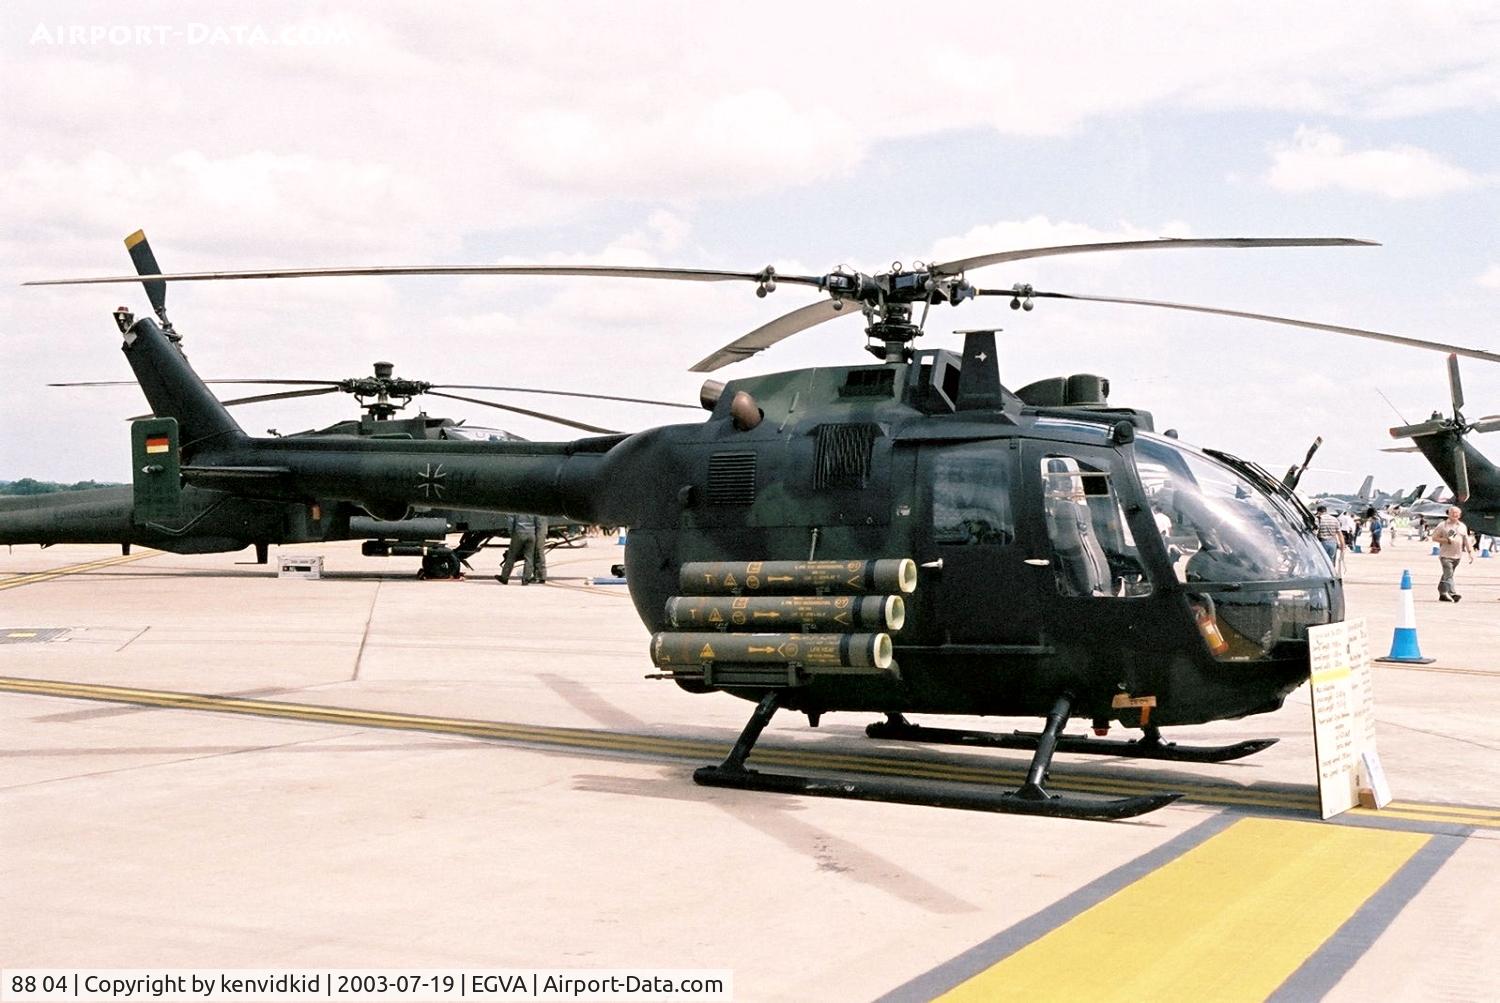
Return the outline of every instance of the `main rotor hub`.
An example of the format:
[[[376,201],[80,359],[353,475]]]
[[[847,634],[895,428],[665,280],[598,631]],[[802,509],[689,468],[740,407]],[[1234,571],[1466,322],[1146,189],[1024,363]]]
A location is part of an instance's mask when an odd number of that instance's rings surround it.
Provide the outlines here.
[[[387,420],[401,410],[415,397],[427,392],[433,385],[427,382],[393,377],[394,365],[389,362],[374,362],[372,376],[348,379],[337,384],[339,389],[354,396],[366,412],[377,420]]]

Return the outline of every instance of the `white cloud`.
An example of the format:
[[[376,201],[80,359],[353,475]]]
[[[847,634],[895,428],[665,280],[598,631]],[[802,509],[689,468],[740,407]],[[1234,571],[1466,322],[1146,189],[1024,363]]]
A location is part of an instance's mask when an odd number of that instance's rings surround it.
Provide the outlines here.
[[[1500,289],[1500,264],[1494,264],[1489,267],[1474,280],[1481,286],[1491,289]]]
[[[1244,108],[1329,121],[1400,117],[1462,107],[1488,128],[1500,98],[1500,21],[1471,6],[1416,1],[1347,10],[1272,0],[1233,12],[1186,1],[1122,19],[1116,4],[1072,3],[1026,12],[955,1],[918,21],[893,4],[852,19],[844,7],[667,3],[354,7],[330,0],[318,16],[349,31],[350,43],[318,47],[28,46],[37,22],[236,21],[300,25],[306,5],[271,0],[221,15],[162,2],[126,18],[112,5],[15,0],[0,10],[0,87],[9,97],[0,146],[0,301],[10,380],[32,390],[47,380],[125,375],[108,309],[121,301],[145,309],[138,286],[20,291],[21,278],[128,270],[118,239],[144,225],[167,268],[464,261],[639,263],[820,273],[844,260],[872,272],[890,263],[861,253],[942,260],[1007,248],[1164,236],[1343,232],[1343,221],[1307,213],[1309,199],[1278,216],[1263,188],[1219,198],[1220,177],[1194,173],[1192,143],[1257,143],[1268,116],[1232,117]],[[373,358],[390,358],[413,379],[631,390],[690,401],[701,379],[681,370],[715,346],[811,298],[790,285],[760,301],[749,287],[680,283],[415,279],[408,281],[237,283],[174,287],[171,309],[198,366],[215,375],[338,377],[364,371]],[[1373,307],[1347,290],[1327,257],[1175,252],[1048,259],[976,274],[987,286],[1027,280],[1071,291],[1182,298],[1360,323],[1463,328],[1407,296]],[[1222,322],[1071,303],[1014,316],[999,299],[933,311],[929,342],[952,345],[951,327],[1008,325],[1007,379],[1097,368],[1118,382],[1162,366],[1173,387],[1194,385],[1195,331],[1239,331]],[[121,417],[138,407],[37,390],[0,401],[0,421],[45,427],[75,449],[42,451],[25,435],[0,441],[0,474],[122,475]],[[1012,136],[1087,135],[1101,121],[1109,157],[1139,158],[1159,127],[1177,138],[1124,180],[1099,161],[1047,162],[1036,146],[996,168],[993,190],[957,191],[926,141],[970,129]],[[731,374],[861,360],[857,317],[790,340]],[[273,404],[256,413],[286,429],[348,416],[344,398]],[[1035,204],[1035,184],[1008,204],[1007,173],[1041,164],[1057,200]],[[1338,146],[1334,175],[1384,176],[1363,153]],[[1271,371],[1245,381],[1246,407],[1276,397],[1283,377]],[[1278,362],[1303,351],[1292,333],[1253,334]],[[1162,390],[1159,407],[1214,413],[1212,393],[1193,399]],[[1434,147],[1424,163],[1450,184],[1474,182]],[[652,417],[594,415],[586,407],[575,414],[617,428]],[[772,224],[743,242],[735,226],[750,213]],[[810,199],[843,215],[814,233]],[[1210,112],[1224,131],[1193,136]],[[862,188],[840,184],[864,165]]]
[[[1275,189],[1295,194],[1332,188],[1399,199],[1429,197],[1466,189],[1485,183],[1483,178],[1461,167],[1447,163],[1431,152],[1415,146],[1399,145],[1384,149],[1350,150],[1342,138],[1324,129],[1300,126],[1291,143],[1272,148],[1273,162],[1265,180]]]

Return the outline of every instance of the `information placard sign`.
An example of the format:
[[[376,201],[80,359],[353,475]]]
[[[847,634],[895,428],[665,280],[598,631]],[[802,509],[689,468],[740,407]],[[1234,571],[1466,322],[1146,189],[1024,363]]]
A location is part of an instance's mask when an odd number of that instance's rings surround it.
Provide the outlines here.
[[[1360,787],[1375,790],[1377,807],[1391,799],[1376,749],[1373,681],[1365,620],[1360,620],[1310,627],[1312,712],[1321,816],[1326,819],[1358,805]]]

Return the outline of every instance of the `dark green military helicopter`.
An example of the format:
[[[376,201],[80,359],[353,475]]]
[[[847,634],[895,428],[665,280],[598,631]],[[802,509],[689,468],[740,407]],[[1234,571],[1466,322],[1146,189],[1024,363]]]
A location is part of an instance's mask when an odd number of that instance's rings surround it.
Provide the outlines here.
[[[1491,415],[1470,422],[1462,413],[1465,402],[1457,357],[1450,354],[1447,360],[1452,414],[1447,417],[1437,410],[1424,422],[1390,428],[1391,437],[1413,439],[1413,446],[1391,448],[1387,451],[1420,451],[1453,492],[1454,501],[1462,506],[1464,521],[1472,531],[1500,537],[1500,469],[1465,439],[1469,433],[1500,431],[1500,415]],[[1437,521],[1443,517],[1446,506],[1434,503],[1422,516]]]
[[[269,546],[360,539],[366,557],[420,556],[420,578],[454,579],[479,551],[510,534],[510,513],[453,510],[442,506],[442,487],[436,484],[410,505],[372,512],[337,498],[309,497],[287,502],[238,493],[232,488],[185,487],[178,510],[170,517],[150,518],[136,511],[130,487],[109,487],[62,494],[0,500],[0,544],[112,543],[127,553],[133,545],[186,554],[236,551],[254,546],[258,564],[267,563]],[[293,436],[356,437],[434,441],[516,441],[519,437],[502,430],[479,427],[428,415],[398,416],[412,400],[424,394],[478,404],[595,433],[612,431],[562,416],[446,390],[483,390],[595,399],[693,409],[692,405],[625,397],[516,387],[436,384],[396,377],[391,362],[375,362],[372,375],[342,380],[233,379],[204,381],[225,384],[295,385],[298,389],[223,400],[225,407],[340,393],[352,394],[365,413],[359,418]],[[178,337],[166,313],[165,284],[148,280],[161,270],[143,231],[126,238],[126,245],[167,338]],[[549,546],[567,546],[581,540],[585,525],[560,521],[549,527]],[[172,414],[175,396],[147,394],[156,415]],[[59,387],[101,387],[136,384],[131,381],[88,381],[50,384]],[[134,319],[122,307],[115,317],[123,332]],[[446,542],[450,534],[461,534],[455,546]]]
[[[481,443],[246,437],[154,321],[142,318],[126,329],[124,349],[148,394],[176,395],[166,464],[137,451],[137,501],[170,501],[180,475],[187,483],[288,500],[308,495],[346,499],[376,513],[406,507],[440,482],[447,506],[522,510],[629,527],[626,577],[661,677],[697,694],[722,690],[758,705],[727,760],[694,774],[701,784],[1085,818],[1131,817],[1172,802],[1174,793],[1109,800],[1050,794],[1044,781],[1056,751],[1210,762],[1250,755],[1269,741],[1197,749],[1164,742],[1158,729],[1274,711],[1309,674],[1307,627],[1343,618],[1342,586],[1314,537],[1310,514],[1283,483],[1251,462],[1155,434],[1150,414],[1107,403],[1108,381],[1084,374],[1038,381],[1013,392],[1001,385],[993,331],[966,331],[962,353],[914,347],[931,307],[999,295],[1021,310],[1044,298],[1137,304],[1270,321],[1500,360],[1500,355],[1360,329],[1184,304],[971,285],[966,274],[982,267],[1051,255],[1158,248],[1334,246],[1364,243],[1345,239],[1232,238],[1137,241],[1020,250],[867,274],[842,269],[822,275],[602,266],[355,268],[163,275],[165,281],[375,274],[559,275],[752,282],[762,296],[781,286],[805,286],[827,297],[776,319],[703,359],[694,370],[715,370],[826,320],[861,313],[876,364],[804,369],[704,385],[708,421],[570,441]],[[1025,784],[1006,795],[907,782],[816,778],[754,771],[745,762],[765,725],[780,708],[806,714],[811,725],[833,710],[886,714],[868,733],[883,738],[1034,750]],[[998,734],[923,727],[906,721],[911,713],[1043,717],[1041,732]],[[1070,717],[1143,730],[1132,742],[1064,735]]]
[[[267,563],[269,546],[364,539],[363,554],[372,557],[420,557],[419,577],[436,580],[458,577],[474,556],[510,534],[511,514],[444,509],[439,491],[399,512],[370,513],[351,503],[330,498],[286,502],[249,497],[231,491],[188,486],[183,492],[180,514],[168,519],[137,519],[131,487],[108,487],[64,494],[0,500],[0,544],[113,543],[128,553],[133,545],[181,553],[231,552],[254,546],[257,563]],[[209,380],[205,383],[294,383],[312,385],[315,389],[252,396],[223,401],[225,407],[343,391],[354,395],[365,412],[362,417],[292,436],[342,436],[435,441],[518,441],[520,437],[504,430],[471,425],[423,413],[405,418],[398,414],[414,398],[424,393],[445,396],[428,383],[395,377],[391,362],[376,362],[373,375],[341,381],[287,380]],[[549,527],[548,548],[577,545],[588,527],[558,520]],[[460,399],[514,411],[593,432],[609,431],[563,417],[466,396]],[[61,387],[136,386],[134,381],[91,381],[50,384]],[[633,402],[687,408],[691,405],[620,398]],[[157,401],[163,413],[169,413],[172,401]],[[485,387],[491,389],[530,392],[521,388]],[[447,538],[455,533],[460,538],[450,546]]]

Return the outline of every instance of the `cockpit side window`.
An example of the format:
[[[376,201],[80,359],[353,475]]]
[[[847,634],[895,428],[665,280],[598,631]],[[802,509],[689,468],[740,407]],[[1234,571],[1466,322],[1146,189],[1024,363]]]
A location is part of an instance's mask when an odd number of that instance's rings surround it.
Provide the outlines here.
[[[1108,471],[1071,456],[1052,455],[1041,458],[1041,473],[1044,512],[1057,588],[1062,595],[1129,598],[1151,595],[1151,586]]]
[[[932,510],[934,540],[943,545],[1009,545],[1015,542],[1016,534],[1011,498],[1013,461],[1011,451],[993,441],[944,447],[934,455],[932,467]]]

